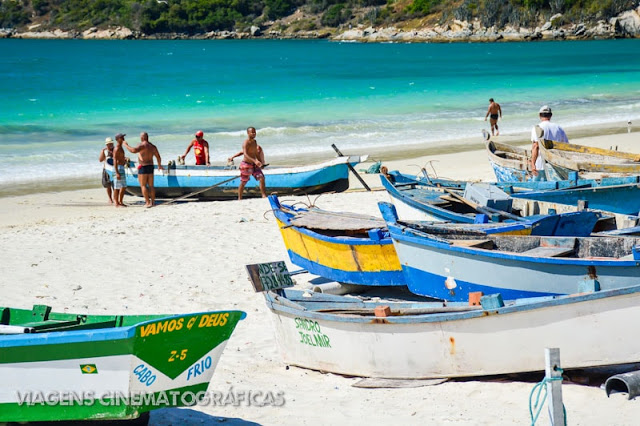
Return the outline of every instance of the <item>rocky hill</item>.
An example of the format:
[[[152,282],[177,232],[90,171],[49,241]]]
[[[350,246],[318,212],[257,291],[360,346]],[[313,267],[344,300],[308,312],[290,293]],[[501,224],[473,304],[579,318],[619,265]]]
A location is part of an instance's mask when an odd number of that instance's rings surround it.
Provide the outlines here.
[[[150,38],[332,38],[337,40],[378,41],[429,41],[433,42],[608,38],[640,37],[640,0],[361,0],[75,0],[0,0],[0,37],[27,38],[112,38],[121,39]]]

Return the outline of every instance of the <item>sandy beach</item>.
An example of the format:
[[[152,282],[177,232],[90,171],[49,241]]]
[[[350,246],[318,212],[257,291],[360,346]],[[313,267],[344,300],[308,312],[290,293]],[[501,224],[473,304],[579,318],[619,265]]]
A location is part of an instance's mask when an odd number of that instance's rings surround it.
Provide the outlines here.
[[[0,288],[3,306],[29,308],[34,304],[47,304],[57,311],[98,314],[181,313],[215,309],[241,309],[248,317],[239,324],[223,354],[208,390],[224,392],[283,392],[284,406],[249,407],[245,402],[220,406],[204,405],[181,409],[166,409],[152,412],[150,425],[183,424],[331,424],[348,421],[359,424],[437,424],[482,425],[530,424],[528,401],[534,381],[482,380],[449,381],[435,386],[394,389],[367,389],[352,387],[359,379],[285,366],[279,358],[271,319],[262,295],[255,293],[247,278],[244,264],[286,260],[291,271],[300,268],[290,263],[278,229],[266,199],[219,202],[188,202],[145,209],[141,198],[125,196],[126,210],[110,206],[96,173],[96,189],[90,189],[0,198]],[[564,382],[563,393],[569,425],[634,425],[640,417],[640,404],[626,400],[626,395],[614,394],[609,399],[599,387]],[[483,149],[463,152],[397,159],[390,153],[376,153],[375,158],[390,169],[417,174],[422,166],[442,177],[476,180],[495,179]],[[308,197],[282,197],[289,201],[309,202],[328,210],[351,211],[379,215],[376,202],[389,199],[384,191],[365,192],[355,179],[349,192]],[[640,153],[637,133],[623,133],[571,140],[577,143]],[[364,175],[371,187],[380,187],[378,175]],[[549,424],[545,408],[538,424]],[[540,353],[540,368],[544,368],[544,352]],[[372,163],[357,166],[363,170]]]

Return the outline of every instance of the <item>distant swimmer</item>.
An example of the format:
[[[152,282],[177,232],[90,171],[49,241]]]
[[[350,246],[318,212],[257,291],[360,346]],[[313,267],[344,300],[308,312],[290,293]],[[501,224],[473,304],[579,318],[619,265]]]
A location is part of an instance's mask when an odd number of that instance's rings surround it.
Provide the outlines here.
[[[105,140],[105,148],[102,149],[99,157],[99,161],[105,163],[103,164],[102,179],[102,184],[106,191],[108,195],[110,205],[114,202],[112,195],[112,184],[111,179],[109,175],[106,170],[106,164],[113,166],[113,157],[114,143],[111,137],[107,137]]]
[[[497,123],[499,118],[502,119],[502,113],[501,108],[499,104],[495,102],[493,98],[489,98],[489,106],[486,114],[484,120],[485,122],[487,119],[487,117],[490,117],[491,133],[493,137],[494,133],[495,129],[495,135],[499,135],[498,125]]]
[[[552,111],[549,106],[545,105],[540,108],[539,113],[540,123],[532,128],[531,135],[532,147],[531,164],[532,172],[534,181],[545,181],[544,162],[539,150],[539,139],[568,143],[569,141],[565,132],[560,126],[555,123],[551,123]]]
[[[204,139],[204,135],[203,131],[197,131],[195,134],[195,139],[191,141],[185,152],[181,157],[183,161],[184,159],[193,146],[196,161],[196,165],[210,165],[209,148],[209,143]]]
[[[246,184],[252,175],[259,182],[261,193],[263,198],[267,196],[265,186],[265,177],[262,171],[262,167],[264,167],[264,154],[262,149],[258,144],[256,139],[256,129],[253,127],[248,127],[247,132],[248,138],[244,141],[242,151],[229,158],[230,162],[236,157],[243,155],[243,159],[240,165],[241,181],[238,191],[238,200],[242,199],[243,192]]]
[[[158,166],[158,170],[163,170],[161,163],[161,158],[157,147],[149,141],[147,132],[142,132],[140,136],[141,143],[137,147],[133,148],[125,141],[125,147],[132,153],[138,153],[138,177],[142,193],[145,199],[145,207],[149,208],[155,205],[154,170],[154,156],[157,160]]]

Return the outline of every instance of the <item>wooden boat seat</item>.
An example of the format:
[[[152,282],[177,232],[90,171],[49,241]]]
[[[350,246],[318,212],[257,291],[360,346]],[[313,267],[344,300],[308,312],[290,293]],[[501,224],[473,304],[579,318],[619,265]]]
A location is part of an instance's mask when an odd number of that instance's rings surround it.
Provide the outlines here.
[[[493,152],[494,155],[499,157],[502,158],[507,158],[508,153],[505,151],[503,151],[497,150]]]
[[[520,253],[518,254],[537,257],[562,257],[573,253],[573,248],[565,247],[537,247]]]
[[[471,239],[469,240],[451,240],[453,246],[468,247],[478,248],[493,249],[493,241],[486,239]]]

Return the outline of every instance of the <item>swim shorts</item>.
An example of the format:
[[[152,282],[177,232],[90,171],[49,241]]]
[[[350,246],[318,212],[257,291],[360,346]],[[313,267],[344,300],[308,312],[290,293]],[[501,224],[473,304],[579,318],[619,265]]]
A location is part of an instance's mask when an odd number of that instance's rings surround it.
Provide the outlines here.
[[[499,115],[497,114],[491,114],[490,117],[493,120],[498,120]]]
[[[258,181],[260,177],[264,176],[262,171],[260,167],[259,167],[254,164],[242,161],[239,166],[241,174],[241,182],[248,182],[251,175]]]
[[[138,173],[141,174],[153,174],[154,172],[154,165],[152,164],[150,165],[143,165],[145,166],[139,165],[138,168]]]
[[[126,179],[124,166],[118,166],[118,169],[120,173],[120,179],[117,179],[117,176],[114,172],[113,179],[113,188],[116,189],[122,189],[126,188]]]

